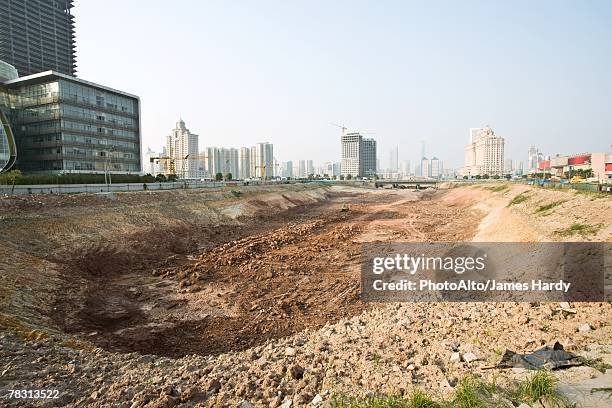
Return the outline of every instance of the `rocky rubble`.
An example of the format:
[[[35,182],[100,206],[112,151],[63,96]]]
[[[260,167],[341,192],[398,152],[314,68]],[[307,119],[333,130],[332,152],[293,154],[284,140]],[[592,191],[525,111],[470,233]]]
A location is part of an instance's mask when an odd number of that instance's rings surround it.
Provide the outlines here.
[[[428,389],[439,395],[448,395],[466,373],[487,377],[495,376],[498,382],[517,380],[528,375],[525,369],[480,371],[479,367],[496,362],[506,347],[527,352],[558,340],[568,349],[605,364],[612,364],[612,330],[606,317],[612,312],[610,304],[575,304],[576,315],[564,316],[555,312],[556,304],[489,303],[481,304],[392,304],[322,328],[315,332],[308,331],[286,338],[273,340],[245,351],[214,356],[191,355],[176,359],[132,353],[116,354],[97,349],[75,349],[75,345],[52,339],[23,343],[16,336],[6,333],[0,337],[1,350],[0,385],[2,389],[23,388],[61,388],[60,400],[40,402],[45,406],[67,404],[97,406],[144,407],[193,406],[281,406],[291,400],[292,406],[320,405],[335,393],[362,394],[407,392],[416,387]],[[594,367],[582,366],[556,372],[561,379],[571,384],[604,375]],[[594,330],[587,332],[576,332],[573,322],[587,320]],[[526,316],[530,322],[521,325]]]

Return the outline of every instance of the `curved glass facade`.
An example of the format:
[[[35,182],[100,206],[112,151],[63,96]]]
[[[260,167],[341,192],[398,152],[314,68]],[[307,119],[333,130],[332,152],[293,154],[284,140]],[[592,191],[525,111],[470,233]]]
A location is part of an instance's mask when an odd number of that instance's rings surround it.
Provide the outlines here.
[[[18,78],[18,73],[16,69],[11,65],[5,62],[0,60],[0,82],[11,80]]]
[[[15,141],[6,115],[0,109],[0,172],[7,171],[13,166],[16,160],[16,154]]]

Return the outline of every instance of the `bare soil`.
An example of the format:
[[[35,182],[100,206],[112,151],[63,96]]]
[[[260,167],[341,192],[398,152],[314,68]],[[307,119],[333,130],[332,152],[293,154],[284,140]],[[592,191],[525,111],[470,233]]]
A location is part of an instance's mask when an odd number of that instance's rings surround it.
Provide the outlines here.
[[[0,199],[0,391],[19,388],[59,388],[61,398],[55,401],[26,401],[37,406],[120,406],[126,408],[180,406],[278,406],[291,400],[294,406],[308,406],[317,394],[327,401],[336,391],[348,394],[397,393],[419,387],[446,396],[466,373],[497,376],[503,381],[525,373],[478,372],[478,367],[495,362],[505,347],[522,353],[559,340],[570,350],[612,367],[611,303],[572,304],[575,314],[559,314],[557,303],[432,303],[375,305],[362,303],[359,294],[361,244],[378,241],[612,241],[612,199],[595,195],[540,190],[520,185],[474,185],[435,191],[377,190],[363,188],[294,185],[277,187],[96,195],[31,196]],[[565,381],[580,381],[602,375],[593,367],[577,367],[556,374]],[[456,349],[478,355],[475,362],[448,362]],[[510,205],[513,198],[525,192],[529,198],[518,205]],[[24,401],[2,400],[10,407]],[[577,331],[586,324],[591,330]],[[589,227],[576,229],[574,223]]]
[[[359,299],[359,268],[361,243],[370,240],[461,240],[471,239],[482,216],[461,206],[444,206],[432,199],[434,192],[380,192],[374,193],[329,193],[326,201],[308,205],[294,202],[295,207],[279,214],[261,214],[254,218],[244,218],[239,225],[213,227],[192,225],[129,236],[122,239],[120,245],[107,243],[80,249],[64,257],[63,285],[58,290],[53,318],[63,331],[85,338],[95,345],[111,351],[163,355],[177,357],[192,354],[216,354],[250,348],[271,339],[283,337],[357,315],[370,307]],[[249,204],[265,207],[265,203],[251,200]],[[348,205],[350,211],[341,211],[343,205]]]

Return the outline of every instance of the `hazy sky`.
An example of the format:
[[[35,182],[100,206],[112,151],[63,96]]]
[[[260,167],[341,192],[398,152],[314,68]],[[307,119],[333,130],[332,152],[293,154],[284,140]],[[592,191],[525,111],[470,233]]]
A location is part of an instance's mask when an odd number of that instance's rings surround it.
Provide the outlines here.
[[[192,132],[200,134],[200,146],[248,146],[260,141],[273,142],[278,161],[312,159],[317,163],[340,159],[340,130],[328,123],[344,123],[351,130],[374,131],[382,167],[387,167],[391,148],[398,144],[400,159],[418,160],[421,140],[426,140],[426,155],[440,157],[448,168],[461,166],[469,128],[489,125],[506,140],[506,157],[525,161],[529,144],[535,144],[547,154],[610,150],[612,139],[612,1],[500,1],[365,1],[307,0],[299,1],[113,0],[97,1],[79,0],[75,2],[78,69],[79,77],[139,95],[142,103],[143,147],[159,149],[181,115]]]

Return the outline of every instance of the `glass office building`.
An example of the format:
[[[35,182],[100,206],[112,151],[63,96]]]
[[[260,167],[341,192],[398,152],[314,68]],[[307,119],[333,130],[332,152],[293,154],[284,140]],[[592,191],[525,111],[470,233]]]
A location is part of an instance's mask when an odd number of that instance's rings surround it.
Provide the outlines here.
[[[12,65],[0,60],[0,172],[9,171],[14,164],[16,159],[16,148],[13,133],[10,125],[9,118],[11,111],[9,94],[7,90],[2,86],[2,82],[15,79],[18,77],[16,69]]]
[[[17,167],[24,172],[82,173],[103,173],[107,171],[124,174],[139,174],[141,169],[140,100],[136,96],[56,72],[48,71],[3,82],[10,104],[10,118],[18,150]]]
[[[0,60],[4,60],[15,67],[22,76],[50,70],[70,75],[76,75],[75,51],[74,16],[70,13],[73,6],[73,0],[0,0]]]

